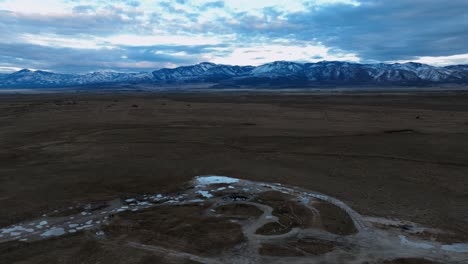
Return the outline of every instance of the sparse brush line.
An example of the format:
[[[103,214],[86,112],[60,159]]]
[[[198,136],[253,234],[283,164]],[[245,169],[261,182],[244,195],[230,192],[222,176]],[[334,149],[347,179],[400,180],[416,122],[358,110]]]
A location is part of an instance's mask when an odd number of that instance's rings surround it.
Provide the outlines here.
[[[459,162],[442,161],[426,160],[421,159],[407,158],[399,156],[381,155],[371,155],[350,153],[346,153],[306,152],[291,151],[269,150],[261,150],[251,149],[243,147],[233,145],[229,145],[221,143],[217,144],[209,143],[198,141],[192,141],[184,143],[187,144],[207,145],[215,147],[224,146],[244,152],[251,152],[267,154],[272,154],[277,153],[297,155],[313,156],[332,157],[359,158],[366,158],[383,159],[401,161],[424,163],[443,165],[452,166],[464,167],[468,167],[468,164]],[[78,141],[73,139],[71,140],[63,141],[37,146],[37,148],[42,149],[50,146],[57,145],[69,144],[74,143],[81,143],[83,144],[95,142],[90,140],[82,141]],[[139,144],[174,144],[181,143],[178,141],[158,141],[139,140],[135,141],[128,142],[126,143]],[[100,144],[119,144],[119,142],[105,142],[101,141]]]
[[[428,163],[442,165],[468,167],[468,164],[455,162],[443,161],[435,161],[418,159],[414,159],[402,157],[385,155],[376,155],[354,154],[350,154],[328,153],[315,153],[291,152],[291,154],[302,155],[326,156],[335,156],[333,157],[339,156],[355,158],[371,158],[386,159],[404,161],[423,163]]]
[[[468,164],[455,162],[441,161],[436,161],[416,159],[395,156],[383,155],[374,155],[356,154],[334,153],[328,153],[322,152],[318,153],[306,152],[282,151],[276,150],[257,150],[239,147],[237,146],[230,146],[233,148],[237,149],[241,151],[250,152],[262,153],[267,154],[272,154],[277,153],[298,155],[315,156],[335,157],[358,158],[370,158],[385,159],[403,161],[423,163],[428,163],[433,164],[455,166],[464,167],[468,167]]]
[[[129,247],[146,250],[146,251],[150,251],[161,255],[169,255],[172,257],[184,259],[188,259],[202,263],[211,264],[221,264],[221,262],[206,258],[205,258],[188,253],[169,249],[152,245],[147,245],[135,242],[128,242],[127,244]]]

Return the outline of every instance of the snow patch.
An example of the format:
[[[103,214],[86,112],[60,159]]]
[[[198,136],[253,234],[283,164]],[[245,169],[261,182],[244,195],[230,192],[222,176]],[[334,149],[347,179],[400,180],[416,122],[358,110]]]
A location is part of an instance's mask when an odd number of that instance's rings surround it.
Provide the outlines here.
[[[65,230],[62,228],[53,228],[41,234],[42,237],[59,236],[63,235],[65,234]]]
[[[468,253],[468,244],[462,243],[456,243],[454,244],[446,245],[442,245],[442,250],[455,252],[462,253]]]
[[[204,200],[200,199],[193,199],[188,202],[197,203],[204,202]]]
[[[214,196],[208,191],[204,191],[200,190],[196,192],[201,195],[205,198],[211,198]]]
[[[94,226],[90,225],[85,225],[83,226],[78,227],[75,229],[79,230],[86,229]]]
[[[228,184],[235,183],[239,182],[239,179],[223,176],[199,176],[195,178],[197,184],[203,186],[214,184]]]
[[[17,234],[19,232],[30,232],[28,233],[34,232],[34,229],[26,228],[25,228],[22,226],[14,226],[10,228],[0,229],[0,230],[2,234],[10,234],[12,236],[18,236],[13,234]]]
[[[426,243],[416,242],[408,240],[405,235],[399,235],[401,245],[403,246],[416,247],[414,248],[429,249],[434,248],[434,246]]]

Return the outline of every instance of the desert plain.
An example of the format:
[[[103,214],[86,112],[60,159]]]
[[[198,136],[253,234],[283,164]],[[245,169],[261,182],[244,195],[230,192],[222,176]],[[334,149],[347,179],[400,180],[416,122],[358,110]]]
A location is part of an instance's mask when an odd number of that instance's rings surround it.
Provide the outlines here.
[[[0,229],[0,263],[313,263],[468,263],[468,252],[464,251],[468,238],[468,94],[460,91],[453,93],[346,93],[342,94],[280,93],[126,93],[0,94]],[[208,175],[226,176],[230,179],[240,179],[240,183],[219,182],[210,187],[197,185],[195,177]],[[371,236],[351,238],[360,234],[360,220],[367,231],[389,239],[388,249],[384,244],[372,247]],[[344,203],[342,207],[314,196],[303,201],[308,191],[330,197]],[[70,231],[78,217],[95,224]],[[443,251],[444,245],[455,245],[457,250]],[[398,248],[415,247],[398,255]]]

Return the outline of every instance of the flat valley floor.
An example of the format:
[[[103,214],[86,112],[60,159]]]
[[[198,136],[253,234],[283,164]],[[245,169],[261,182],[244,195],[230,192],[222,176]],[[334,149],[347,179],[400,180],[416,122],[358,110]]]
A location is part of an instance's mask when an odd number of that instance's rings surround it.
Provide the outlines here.
[[[220,175],[257,182],[276,183],[324,194],[338,199],[362,216],[417,224],[440,232],[418,234],[419,238],[447,244],[468,242],[468,94],[387,95],[357,94],[334,95],[294,94],[73,94],[51,95],[0,95],[0,229],[48,216],[66,217],[90,208],[113,200],[152,194],[185,194],[196,175]],[[266,207],[252,208],[258,200],[271,207],[280,224],[287,229],[308,228],[302,215],[294,215],[289,211],[302,212],[298,204],[284,206],[274,202],[293,198],[278,198],[279,192],[252,195],[251,204],[231,205],[211,211],[223,211],[224,216],[206,216],[202,209],[212,208],[209,202],[172,208],[158,207],[112,215],[103,231],[83,228],[80,232],[45,239],[13,240],[0,243],[0,263],[193,263],[216,262],[216,256],[237,250],[247,238],[235,223],[258,217]],[[325,258],[329,248],[338,245],[305,243],[302,237],[286,247],[263,243],[259,254],[264,257],[237,259],[236,263],[274,262],[281,263],[290,258],[292,262],[315,263],[339,263],[336,256]],[[375,258],[343,258],[342,263],[430,263],[444,262],[435,258],[423,260],[423,256],[400,256],[394,259],[386,259],[377,254]],[[409,226],[390,224],[381,230],[400,229],[394,232],[404,232]],[[224,193],[234,200],[250,199],[248,193],[241,196]],[[264,225],[262,232],[282,232]],[[355,227],[343,228],[334,233],[352,232]],[[452,263],[463,263],[464,252]],[[330,222],[341,216],[330,212]],[[291,252],[291,245],[301,249],[299,253]],[[350,221],[346,216],[340,220],[343,225]],[[221,190],[227,190],[227,186],[216,186]],[[342,247],[343,257],[347,249]]]

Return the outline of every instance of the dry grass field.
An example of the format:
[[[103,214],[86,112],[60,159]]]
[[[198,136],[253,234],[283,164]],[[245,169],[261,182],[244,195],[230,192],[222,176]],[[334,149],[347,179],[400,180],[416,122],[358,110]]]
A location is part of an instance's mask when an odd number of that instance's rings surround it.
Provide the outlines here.
[[[192,178],[199,175],[224,175],[241,179],[284,184],[322,193],[341,200],[361,215],[408,221],[452,233],[430,238],[449,243],[468,241],[468,94],[391,95],[351,94],[344,95],[226,94],[121,94],[1,95],[0,103],[0,228],[40,217],[56,210],[62,211],[70,207],[144,194],[181,192]],[[104,241],[93,239],[87,231],[37,242],[0,242],[0,263],[196,263],[195,260],[176,258],[122,245],[115,238]],[[221,229],[232,235],[213,244],[202,244],[188,253],[213,255],[243,240],[238,227],[227,221],[208,222],[211,228],[203,228],[195,209],[189,206],[173,209],[161,208],[157,213],[149,211],[138,216],[161,221],[161,214],[176,217],[165,225],[157,226],[141,223],[135,228],[134,237],[148,229],[174,228],[186,220],[199,229],[183,232],[177,241],[196,241],[200,234]],[[117,237],[124,223],[118,222],[109,226],[113,238]],[[416,259],[400,259],[384,263],[431,263]],[[127,211],[120,221],[138,221]],[[271,245],[266,245],[261,252],[280,252]],[[315,250],[328,250],[328,245],[315,245]]]

